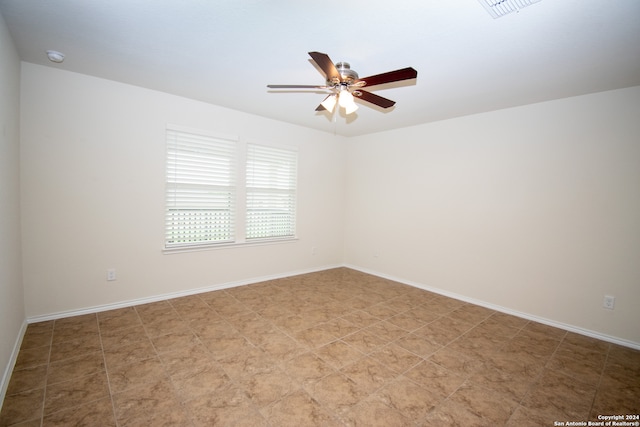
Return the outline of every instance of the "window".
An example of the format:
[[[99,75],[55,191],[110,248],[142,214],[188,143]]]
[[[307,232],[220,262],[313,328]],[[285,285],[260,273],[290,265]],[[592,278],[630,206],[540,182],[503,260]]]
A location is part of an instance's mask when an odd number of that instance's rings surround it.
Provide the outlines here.
[[[217,242],[232,242],[234,238],[235,205],[236,195],[236,141],[183,132],[170,129],[167,132],[166,222],[165,247],[172,247]]]
[[[246,197],[246,236],[247,240],[270,238],[294,237],[295,233],[297,156],[295,152],[251,144],[247,146]]]
[[[232,138],[223,138],[169,127],[167,134],[166,202],[165,221],[165,249],[192,248],[198,246],[266,241],[276,239],[291,239],[295,237],[297,161],[297,152],[255,144],[247,144]]]

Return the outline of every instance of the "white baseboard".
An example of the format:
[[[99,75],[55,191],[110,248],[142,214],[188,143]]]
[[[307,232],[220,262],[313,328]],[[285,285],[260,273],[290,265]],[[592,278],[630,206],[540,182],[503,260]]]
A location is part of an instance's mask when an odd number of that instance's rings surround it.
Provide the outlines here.
[[[6,366],[0,381],[0,412],[5,399],[12,372],[15,366],[24,336],[28,325],[27,320],[23,321],[23,322],[19,332],[16,338],[13,349],[11,354],[10,359]]]
[[[500,312],[558,328],[604,341],[635,349],[640,350],[640,343],[635,342],[589,330],[549,319],[518,311],[479,300],[462,295],[436,288],[427,285],[388,275],[375,271],[348,264],[344,264],[345,267],[390,280],[411,286],[431,292],[494,310]]]
[[[91,314],[121,308],[161,301],[213,291],[225,289],[257,283],[265,281],[305,274],[341,267],[344,265],[336,264],[310,269],[292,271],[285,273],[250,278],[238,281],[228,282],[187,290],[157,295],[136,299],[78,309],[35,316],[27,317],[27,323],[33,323],[86,314]]]

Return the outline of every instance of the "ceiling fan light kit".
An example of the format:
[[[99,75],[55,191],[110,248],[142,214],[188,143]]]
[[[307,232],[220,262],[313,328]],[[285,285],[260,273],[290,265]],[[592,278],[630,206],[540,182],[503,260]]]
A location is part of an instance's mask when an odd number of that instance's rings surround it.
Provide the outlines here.
[[[336,104],[343,108],[348,116],[357,110],[358,106],[355,102],[355,98],[371,103],[385,109],[395,105],[395,101],[390,100],[362,89],[361,88],[417,78],[417,71],[410,67],[359,79],[358,73],[351,69],[350,64],[346,62],[339,62],[334,64],[327,54],[319,52],[309,52],[310,56],[326,76],[326,85],[266,85],[272,89],[325,89],[332,92],[317,106],[316,111],[326,111],[333,113]]]
[[[520,9],[527,7],[542,0],[478,0],[491,16],[495,19],[514,12],[519,12]]]

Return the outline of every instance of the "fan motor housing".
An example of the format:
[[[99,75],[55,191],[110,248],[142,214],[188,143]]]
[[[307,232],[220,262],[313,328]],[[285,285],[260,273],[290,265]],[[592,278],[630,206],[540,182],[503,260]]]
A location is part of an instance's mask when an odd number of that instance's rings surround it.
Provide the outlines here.
[[[347,62],[337,62],[335,66],[343,81],[342,84],[350,85],[359,78],[358,73],[350,68],[350,64]],[[330,85],[334,85],[339,82],[328,81],[327,83]]]

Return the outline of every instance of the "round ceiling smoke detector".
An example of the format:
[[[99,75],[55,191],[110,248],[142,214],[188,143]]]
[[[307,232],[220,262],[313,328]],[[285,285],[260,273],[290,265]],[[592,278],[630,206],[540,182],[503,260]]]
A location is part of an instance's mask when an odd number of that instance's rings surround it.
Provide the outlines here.
[[[64,61],[65,55],[62,53],[57,51],[51,50],[47,50],[46,52],[48,59],[52,62],[57,63],[61,63]]]

